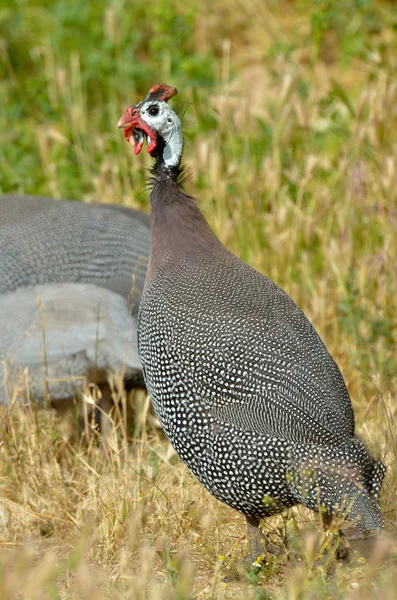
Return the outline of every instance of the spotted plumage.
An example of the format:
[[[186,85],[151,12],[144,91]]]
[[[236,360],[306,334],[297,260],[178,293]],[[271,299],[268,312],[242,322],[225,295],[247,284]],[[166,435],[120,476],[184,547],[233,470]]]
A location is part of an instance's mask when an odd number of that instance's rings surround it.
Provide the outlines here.
[[[331,515],[341,508],[364,530],[374,530],[381,526],[379,495],[384,473],[383,465],[372,458],[361,441],[354,435],[355,423],[350,399],[340,371],[313,327],[302,312],[278,286],[231,254],[212,233],[193,199],[182,192],[178,184],[180,155],[177,164],[171,167],[164,162],[165,146],[170,145],[167,156],[175,154],[171,139],[163,140],[161,126],[156,129],[156,118],[150,118],[151,153],[156,159],[152,192],[150,196],[152,211],[150,262],[140,309],[138,340],[146,384],[156,413],[167,436],[181,458],[206,488],[220,500],[249,517],[262,518],[299,503],[315,510],[323,509]],[[130,118],[120,123],[131,132],[148,132],[147,125],[142,125],[153,99],[150,92],[146,99],[130,112]],[[175,114],[165,102],[157,101],[162,116]],[[158,138],[153,143],[153,130]]]

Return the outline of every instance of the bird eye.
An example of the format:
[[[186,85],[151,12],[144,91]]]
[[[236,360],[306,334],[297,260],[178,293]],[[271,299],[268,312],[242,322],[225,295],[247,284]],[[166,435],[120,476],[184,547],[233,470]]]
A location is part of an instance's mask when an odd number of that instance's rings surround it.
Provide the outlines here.
[[[150,106],[148,109],[148,114],[153,117],[157,116],[159,114],[159,110],[158,106]]]

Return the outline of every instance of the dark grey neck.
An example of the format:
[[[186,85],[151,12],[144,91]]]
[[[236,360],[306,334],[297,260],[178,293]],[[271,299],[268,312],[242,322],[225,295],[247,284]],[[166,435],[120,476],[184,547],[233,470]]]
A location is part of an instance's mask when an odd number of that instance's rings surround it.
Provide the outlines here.
[[[153,186],[150,197],[151,209],[151,239],[149,276],[155,267],[171,257],[174,261],[183,260],[193,260],[200,254],[213,252],[223,247],[211,230],[196,204],[195,200],[181,191],[177,181],[172,177],[167,177],[162,173],[154,177]]]
[[[155,183],[162,183],[173,182],[177,185],[180,180],[183,179],[183,170],[179,164],[173,167],[167,167],[161,157],[156,157],[156,162],[154,167],[150,171],[152,176],[149,180],[149,184],[151,185],[154,190]]]

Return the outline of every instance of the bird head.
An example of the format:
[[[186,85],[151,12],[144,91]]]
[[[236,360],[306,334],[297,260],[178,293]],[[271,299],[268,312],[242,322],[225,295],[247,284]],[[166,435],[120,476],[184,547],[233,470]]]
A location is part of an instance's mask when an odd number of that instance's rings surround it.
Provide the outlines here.
[[[181,158],[183,144],[181,122],[177,115],[167,103],[177,93],[177,89],[161,82],[150,89],[145,99],[135,105],[128,107],[116,125],[124,130],[124,137],[133,146],[136,156],[142,149],[145,137],[148,143],[147,151],[152,156],[163,162],[166,167],[173,167],[178,166]]]

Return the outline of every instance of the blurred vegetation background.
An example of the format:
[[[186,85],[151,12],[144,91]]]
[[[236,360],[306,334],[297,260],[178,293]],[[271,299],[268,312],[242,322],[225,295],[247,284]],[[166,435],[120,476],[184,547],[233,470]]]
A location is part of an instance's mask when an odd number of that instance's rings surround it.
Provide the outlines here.
[[[231,250],[282,286],[309,316],[341,368],[353,399],[359,431],[371,448],[389,467],[382,503],[388,526],[395,529],[397,477],[396,473],[397,265],[397,4],[379,0],[204,0],[197,3],[190,0],[48,0],[0,0],[0,191],[123,204],[148,210],[148,194],[144,184],[150,159],[145,153],[135,158],[115,125],[126,105],[139,101],[153,84],[164,80],[180,89],[172,104],[184,112],[185,158],[191,177],[185,187],[199,198],[201,207],[215,232]],[[18,460],[7,455],[9,478],[1,489],[10,501],[26,505],[27,499],[17,484]],[[30,522],[11,535],[18,541],[32,526]],[[3,539],[10,544],[10,528]],[[73,513],[76,524],[84,518]]]

